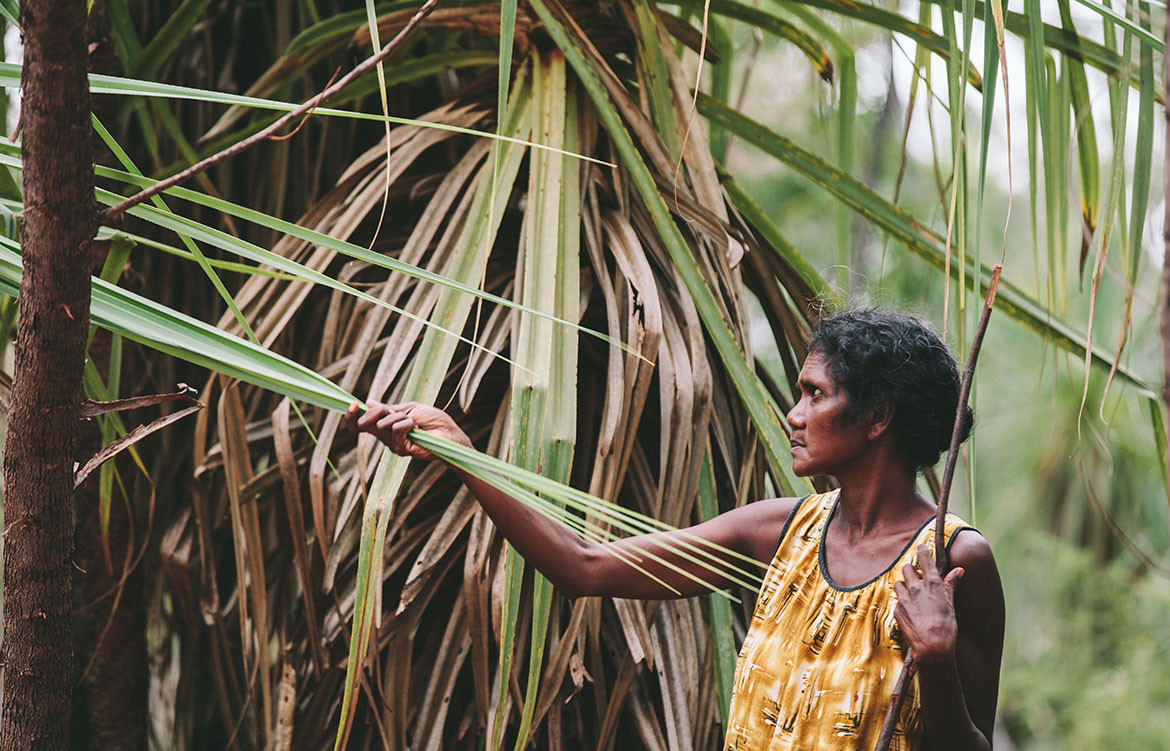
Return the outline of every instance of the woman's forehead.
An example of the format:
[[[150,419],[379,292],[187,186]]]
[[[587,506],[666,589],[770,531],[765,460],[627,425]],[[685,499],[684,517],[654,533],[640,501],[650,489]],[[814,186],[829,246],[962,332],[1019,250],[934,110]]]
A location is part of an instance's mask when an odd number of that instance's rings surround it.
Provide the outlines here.
[[[836,383],[832,376],[829,359],[824,353],[818,350],[810,351],[803,364],[800,375],[800,380],[816,380],[821,383],[826,381],[835,385]]]

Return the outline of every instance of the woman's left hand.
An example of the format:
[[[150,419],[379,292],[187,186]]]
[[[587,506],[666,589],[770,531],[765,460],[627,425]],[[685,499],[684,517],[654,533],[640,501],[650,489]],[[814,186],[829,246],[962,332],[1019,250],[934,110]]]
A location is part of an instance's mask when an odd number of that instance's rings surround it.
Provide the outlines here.
[[[954,605],[954,589],[964,574],[964,568],[957,567],[948,572],[945,578],[940,576],[928,546],[924,544],[918,547],[918,562],[921,574],[910,563],[903,566],[904,581],[894,583],[894,589],[898,599],[894,615],[916,663],[937,659],[954,659],[958,631]]]

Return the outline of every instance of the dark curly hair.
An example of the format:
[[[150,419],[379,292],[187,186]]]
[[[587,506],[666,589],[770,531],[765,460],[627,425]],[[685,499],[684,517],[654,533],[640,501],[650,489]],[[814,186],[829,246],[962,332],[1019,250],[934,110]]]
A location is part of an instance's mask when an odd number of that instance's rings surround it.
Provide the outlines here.
[[[809,352],[824,355],[831,377],[848,395],[850,404],[841,419],[856,420],[865,410],[892,408],[891,428],[896,441],[916,470],[933,466],[950,445],[960,388],[960,378],[955,359],[938,335],[922,321],[909,315],[877,310],[850,310],[822,318],[809,346]],[[966,407],[961,437],[966,441],[974,421],[973,411]]]

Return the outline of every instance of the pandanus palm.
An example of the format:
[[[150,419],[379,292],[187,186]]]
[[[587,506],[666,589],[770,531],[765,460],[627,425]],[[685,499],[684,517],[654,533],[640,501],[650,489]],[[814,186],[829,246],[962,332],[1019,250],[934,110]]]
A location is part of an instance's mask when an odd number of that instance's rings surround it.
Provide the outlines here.
[[[312,117],[298,133],[217,168],[196,191],[177,190],[187,221],[158,208],[135,210],[117,238],[178,233],[185,247],[137,238],[171,253],[132,256],[157,299],[189,312],[224,309],[217,297],[174,288],[175,268],[244,272],[215,333],[179,319],[141,321],[150,305],[108,289],[109,328],[240,380],[212,376],[201,395],[210,404],[190,438],[194,479],[165,454],[155,479],[172,498],[161,543],[166,611],[157,624],[179,658],[158,667],[156,684],[179,702],[167,745],[436,748],[496,746],[706,748],[718,743],[736,650],[749,610],[724,598],[651,604],[563,598],[512,554],[470,497],[438,464],[411,465],[344,431],[338,411],[349,396],[450,405],[480,449],[510,462],[549,479],[531,500],[592,537],[629,532],[638,521],[558,490],[559,481],[669,525],[683,526],[753,499],[812,487],[790,475],[782,420],[811,321],[832,290],[716,160],[731,133],[813,180],[838,202],[843,248],[852,211],[971,287],[987,278],[963,235],[931,228],[849,176],[856,81],[850,47],[810,6],[904,35],[948,63],[952,99],[995,80],[997,27],[1036,41],[1032,64],[1054,49],[1073,78],[1055,109],[1077,107],[1085,63],[1131,83],[1117,50],[1042,25],[1038,16],[956,5],[941,34],[877,6],[827,2],[759,8],[728,0],[709,4],[720,21],[744,21],[796,45],[827,80],[840,76],[840,134],[833,164],[725,105],[731,88],[725,73],[692,109],[692,83],[678,57],[698,51],[719,72],[729,51],[707,41],[699,9],[666,10],[646,0],[596,4],[534,1],[442,4],[378,74],[364,77],[326,106],[376,113],[362,118]],[[189,0],[165,23],[138,22],[158,8],[109,0],[114,42],[125,74],[197,85],[210,79],[247,84],[252,98],[307,99],[335,73],[400,30],[417,9],[414,3],[325,8],[306,0],[295,15],[282,5],[267,18],[275,56],[240,30],[265,12],[240,6],[209,17],[203,39],[184,36],[209,4]],[[204,92],[168,92],[196,100],[124,99],[110,150],[122,169],[101,171],[111,189],[134,183],[134,160],[161,175],[243,138],[273,118],[241,98],[226,112]],[[1085,339],[1005,281],[999,306],[1081,356]],[[756,369],[745,297],[760,299],[783,369],[770,377]],[[981,77],[954,22],[994,15]],[[1115,211],[1117,195],[1101,201],[1085,190],[1086,226]],[[1147,62],[1141,21],[1116,21]],[[209,245],[260,265],[241,267],[202,255]],[[385,112],[419,120],[382,130],[375,93]],[[265,357],[263,349],[282,353],[334,382]],[[1132,79],[1149,103],[1155,88],[1143,65]],[[979,202],[958,191],[959,217]],[[94,373],[90,386],[109,397],[110,383]],[[967,148],[956,113],[955,154]],[[179,122],[203,125],[197,142]],[[136,28],[153,28],[151,42],[139,43]]]
[[[706,311],[727,322],[723,336],[730,351],[748,350],[738,261],[754,235],[727,207],[699,125],[695,124],[679,176],[673,170],[684,139],[685,82],[652,12],[646,17],[661,67],[653,71],[674,153],[629,93],[620,103],[638,118],[631,129],[655,166],[616,167],[508,142],[493,152],[488,142],[419,127],[398,127],[386,145],[374,144],[300,222],[334,237],[369,240],[388,186],[392,196],[375,249],[608,336],[608,342],[567,326],[360,264],[341,265],[336,254],[300,240],[281,240],[274,252],[332,272],[413,316],[280,280],[254,277],[236,297],[261,340],[275,341],[291,325],[297,338],[319,346],[312,359],[345,389],[379,399],[437,401],[465,412],[464,424],[487,451],[675,525],[697,519],[700,481],[734,489],[724,506],[767,493],[765,462],[734,384],[751,372],[741,354],[737,371],[726,368],[704,331],[691,283],[710,284]],[[647,745],[710,745],[717,730],[718,691],[708,664],[717,657],[725,671],[732,656],[726,639],[713,651],[703,609],[689,603],[608,605],[594,599],[567,603],[539,578],[526,586],[521,568],[471,500],[435,467],[410,468],[340,430],[338,415],[305,415],[317,438],[289,429],[288,408],[266,391],[227,391],[218,421],[222,449],[206,455],[240,467],[223,475],[207,472],[207,497],[240,509],[237,535],[254,528],[254,542],[236,539],[236,569],[260,581],[281,540],[262,536],[266,516],[284,525],[284,505],[304,492],[313,544],[298,552],[309,598],[292,598],[268,586],[264,592],[236,577],[253,611],[271,613],[248,624],[247,638],[261,644],[309,624],[283,659],[302,676],[303,737],[332,738],[342,707],[391,747],[482,743],[496,731],[548,738],[551,745],[575,736],[605,746],[620,732]],[[603,131],[596,107],[545,34],[523,35],[507,108],[497,122],[502,134],[609,161],[635,152]],[[465,127],[494,127],[494,90],[474,79],[425,118]],[[371,618],[366,686],[344,691],[340,671],[313,668],[317,643],[325,666],[343,662],[347,625]],[[794,279],[792,303],[777,311],[794,333],[802,329],[811,292],[780,255],[755,251],[767,290],[784,297],[774,268]],[[608,29],[605,54],[640,60],[637,35],[596,13],[593,22]],[[256,652],[258,717],[272,716],[277,665]],[[285,475],[249,505],[240,492],[260,461]],[[657,205],[648,206],[635,181],[649,186]],[[670,724],[657,719],[661,700],[669,708]],[[522,12],[516,28],[531,29],[536,23]],[[664,218],[677,236],[663,238]]]

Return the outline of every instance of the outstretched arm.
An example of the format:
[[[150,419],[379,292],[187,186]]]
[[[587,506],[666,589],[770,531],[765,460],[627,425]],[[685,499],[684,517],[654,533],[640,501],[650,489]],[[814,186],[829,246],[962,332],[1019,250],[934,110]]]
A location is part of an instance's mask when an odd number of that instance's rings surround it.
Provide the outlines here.
[[[635,537],[599,545],[585,542],[566,527],[474,476],[452,466],[498,528],[521,556],[568,596],[602,595],[627,598],[658,599],[695,595],[714,589],[726,589],[736,584],[725,570],[751,568],[746,562],[712,551],[725,564],[716,571],[678,552],[696,544],[694,537],[763,562],[765,567],[773,552],[781,529],[795,502],[791,499],[759,501],[681,532],[667,532]],[[396,453],[426,461],[437,458],[411,441],[407,435],[416,428],[470,447],[472,442],[445,412],[430,406],[414,403],[395,405],[371,403],[364,414],[355,403],[345,415],[352,430],[371,433]]]
[[[990,749],[995,717],[1004,633],[1004,602],[1002,586],[991,550],[985,539],[973,530],[965,530],[954,539],[949,555],[953,567],[945,578],[940,577],[927,546],[919,547],[920,574],[908,565],[904,569],[905,581],[894,584],[899,600],[894,613],[917,665],[925,748],[961,751]]]

